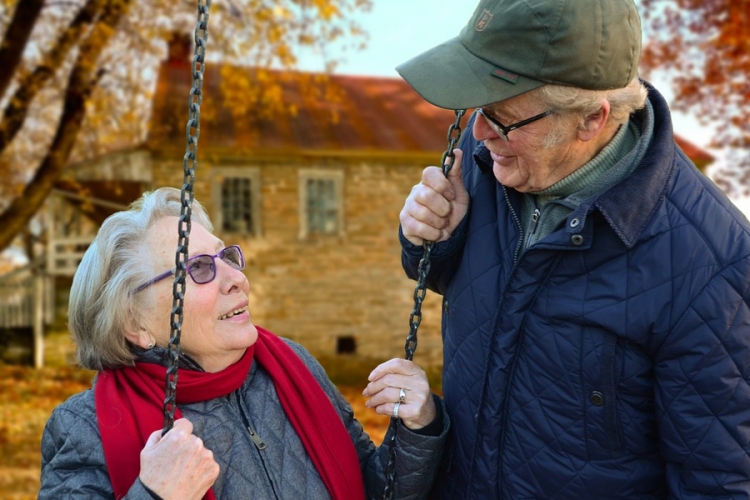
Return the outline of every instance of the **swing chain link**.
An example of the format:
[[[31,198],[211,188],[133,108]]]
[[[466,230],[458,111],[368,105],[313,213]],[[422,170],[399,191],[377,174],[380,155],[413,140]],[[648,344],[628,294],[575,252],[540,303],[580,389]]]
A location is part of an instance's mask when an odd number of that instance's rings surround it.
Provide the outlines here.
[[[205,69],[204,61],[208,37],[207,25],[211,0],[198,0],[198,13],[194,36],[195,48],[192,64],[192,85],[189,98],[189,113],[186,129],[186,150],[183,160],[183,185],[181,191],[181,212],[178,231],[179,238],[175,259],[175,278],[173,286],[173,304],[170,320],[171,328],[168,352],[169,364],[166,374],[165,389],[163,435],[173,427],[176,404],[176,395],[180,349],[180,342],[187,272],[188,249],[194,191],[195,170],[197,166],[197,153],[200,130],[200,109],[203,98],[203,76]]]
[[[405,359],[411,360],[417,347],[417,334],[422,318],[421,307],[426,294],[426,281],[431,265],[430,259],[434,242],[427,241],[423,242],[423,255],[419,263],[417,273],[418,277],[414,292],[414,307],[410,316],[410,331],[407,337],[405,347]],[[389,437],[389,459],[386,467],[385,484],[383,495],[383,500],[392,500],[394,492],[396,452],[395,445],[398,418],[391,417],[388,431]],[[448,147],[441,157],[443,172],[447,177],[455,159],[454,151],[460,139],[462,131],[461,126],[461,120],[467,110],[455,110],[455,121],[449,128],[447,136]]]
[[[426,294],[426,281],[430,268],[431,264],[430,260],[433,242],[425,241],[423,245],[423,256],[420,261],[418,267],[418,277],[417,284],[414,291],[414,307],[410,316],[410,331],[407,337],[405,347],[405,359],[412,360],[415,351],[417,347],[417,334],[422,318],[421,307]],[[455,110],[455,121],[449,128],[447,136],[448,147],[442,156],[441,163],[445,176],[447,177],[455,158],[454,150],[460,138],[462,131],[460,123],[464,115],[466,110]]]

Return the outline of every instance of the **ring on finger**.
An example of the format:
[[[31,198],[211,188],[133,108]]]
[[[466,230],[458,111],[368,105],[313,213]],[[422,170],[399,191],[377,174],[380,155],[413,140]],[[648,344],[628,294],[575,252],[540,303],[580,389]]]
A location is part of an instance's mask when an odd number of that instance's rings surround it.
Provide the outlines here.
[[[401,388],[400,390],[398,402],[402,404],[405,400],[406,395],[405,388]]]
[[[397,402],[396,402],[393,409],[392,416],[394,419],[398,419],[399,418],[398,414],[399,412],[399,408],[401,404],[401,402],[399,401]]]

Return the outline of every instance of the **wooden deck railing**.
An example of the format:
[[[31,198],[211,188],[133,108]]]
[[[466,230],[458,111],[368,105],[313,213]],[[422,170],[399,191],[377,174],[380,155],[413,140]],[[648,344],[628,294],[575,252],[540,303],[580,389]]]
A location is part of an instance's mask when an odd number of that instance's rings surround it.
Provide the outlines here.
[[[0,328],[12,328],[33,327],[34,323],[34,278],[29,267],[23,267],[0,277]]]

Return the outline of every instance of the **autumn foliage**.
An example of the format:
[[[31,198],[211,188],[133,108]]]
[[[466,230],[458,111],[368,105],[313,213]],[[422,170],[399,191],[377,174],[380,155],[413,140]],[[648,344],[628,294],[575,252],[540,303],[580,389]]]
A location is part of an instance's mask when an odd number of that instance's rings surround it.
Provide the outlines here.
[[[197,29],[198,5],[206,6],[207,0],[83,0],[79,1],[1,0],[0,5],[0,32],[3,36],[0,53],[0,173],[0,250],[7,248],[17,235],[27,233],[27,226],[65,172],[81,162],[105,152],[134,145],[145,140],[155,70],[166,52],[166,41],[176,33],[204,37],[205,31]],[[328,57],[331,47],[354,51],[362,45],[365,35],[353,20],[354,14],[369,10],[371,0],[216,0],[209,10],[207,64],[213,61],[265,68],[292,69],[303,50],[318,54],[322,70],[333,70],[337,61]],[[262,94],[274,104],[274,90]],[[264,81],[252,82],[255,87],[263,87]]]
[[[645,43],[641,65],[647,70],[657,69],[665,71],[672,81],[675,98],[671,104],[673,108],[695,115],[704,124],[718,124],[711,145],[730,151],[729,164],[717,174],[718,180],[726,191],[749,193],[750,185],[750,2],[742,0],[641,0]],[[707,126],[707,135],[712,130]]]

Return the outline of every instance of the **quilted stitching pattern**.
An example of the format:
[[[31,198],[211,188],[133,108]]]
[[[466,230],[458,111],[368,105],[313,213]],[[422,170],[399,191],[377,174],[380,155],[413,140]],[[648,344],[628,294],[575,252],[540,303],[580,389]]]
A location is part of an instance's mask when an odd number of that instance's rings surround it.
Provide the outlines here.
[[[323,499],[331,498],[292,426],[284,415],[271,380],[265,371],[255,365],[240,392],[217,400],[180,406],[183,415],[193,423],[195,432],[213,452],[220,467],[220,474],[214,486],[217,499],[260,498],[265,499]],[[78,498],[113,498],[96,419],[93,391],[89,390],[71,398],[56,409],[46,425],[42,440],[42,482],[39,499]],[[450,422],[444,414],[444,428],[440,436],[420,436],[402,426],[396,436],[397,460],[395,492],[399,499],[425,499],[436,476]],[[355,445],[363,472],[368,499],[382,497],[384,469],[388,459],[388,446],[376,448],[354,416],[351,408],[327,377],[323,369],[312,356],[299,345],[288,342],[308,366],[338,411]],[[263,450],[257,449],[250,440],[240,412],[240,404],[244,408],[250,424],[268,446]],[[127,499],[151,499],[138,480],[127,495]],[[444,412],[442,401],[436,398],[438,410]]]

